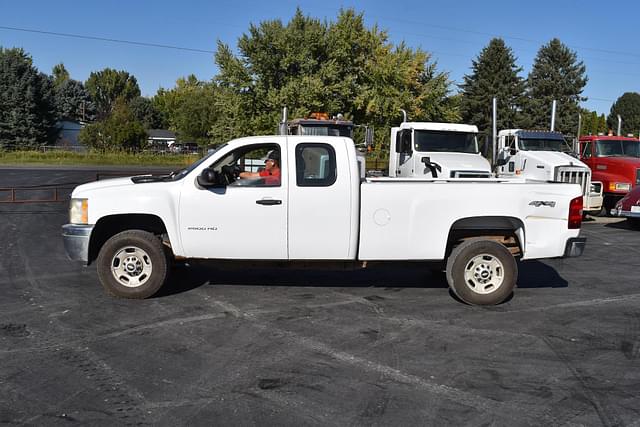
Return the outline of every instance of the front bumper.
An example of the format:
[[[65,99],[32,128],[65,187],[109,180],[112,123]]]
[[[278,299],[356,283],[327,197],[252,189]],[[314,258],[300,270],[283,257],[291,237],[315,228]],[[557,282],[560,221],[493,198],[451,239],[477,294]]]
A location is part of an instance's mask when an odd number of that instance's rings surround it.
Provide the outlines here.
[[[586,244],[586,237],[576,237],[574,238],[569,238],[566,243],[564,257],[576,257],[581,256],[584,251]]]
[[[66,224],[62,226],[63,234],[63,240],[66,253],[69,259],[75,261],[81,261],[88,262],[89,254],[89,245],[91,233],[94,227],[93,225]]]

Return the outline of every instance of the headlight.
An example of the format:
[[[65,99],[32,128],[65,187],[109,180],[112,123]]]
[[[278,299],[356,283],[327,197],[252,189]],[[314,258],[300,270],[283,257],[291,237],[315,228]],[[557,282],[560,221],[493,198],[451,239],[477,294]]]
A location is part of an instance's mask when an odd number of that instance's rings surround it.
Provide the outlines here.
[[[609,191],[628,191],[631,189],[631,185],[632,184],[628,183],[611,182],[610,184],[609,182]]]
[[[76,198],[72,198],[70,204],[69,213],[70,223],[75,224],[88,224],[88,199]]]

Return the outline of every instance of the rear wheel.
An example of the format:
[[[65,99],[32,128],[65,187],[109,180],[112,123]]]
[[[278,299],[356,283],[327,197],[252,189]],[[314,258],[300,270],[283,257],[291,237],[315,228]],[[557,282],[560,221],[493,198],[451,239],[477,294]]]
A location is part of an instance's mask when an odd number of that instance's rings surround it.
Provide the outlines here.
[[[446,276],[450,287],[457,296],[466,303],[477,305],[492,305],[501,303],[511,294],[516,284],[517,276],[517,265],[515,259],[509,250],[503,245],[492,240],[472,239],[462,243],[453,250],[447,261]]]
[[[100,281],[107,292],[117,297],[138,299],[147,298],[155,294],[165,282],[169,272],[169,264],[167,255],[161,241],[154,234],[140,230],[128,230],[112,236],[102,247],[97,259],[97,270]]]

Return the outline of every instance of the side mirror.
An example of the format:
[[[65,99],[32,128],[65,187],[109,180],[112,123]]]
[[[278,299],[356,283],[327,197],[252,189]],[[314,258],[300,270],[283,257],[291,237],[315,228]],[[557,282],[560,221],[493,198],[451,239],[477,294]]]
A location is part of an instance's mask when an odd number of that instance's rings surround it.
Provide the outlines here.
[[[199,176],[198,174],[197,180],[198,184],[204,188],[215,187],[225,186],[220,173],[211,168],[205,168]]]
[[[515,148],[511,148],[509,151],[510,155],[516,155],[517,151]]]
[[[516,151],[508,148],[505,148],[499,152],[497,157],[496,160],[496,166],[500,167],[506,165],[508,161],[510,155],[513,155]]]

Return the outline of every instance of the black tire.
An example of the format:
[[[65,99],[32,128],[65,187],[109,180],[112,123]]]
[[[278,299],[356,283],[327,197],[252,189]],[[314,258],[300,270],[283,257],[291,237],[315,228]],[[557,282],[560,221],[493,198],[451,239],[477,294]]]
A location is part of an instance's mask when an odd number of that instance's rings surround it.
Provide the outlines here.
[[[169,260],[164,247],[160,239],[151,233],[139,230],[128,230],[112,236],[102,247],[97,258],[97,271],[100,282],[107,292],[114,296],[123,298],[142,299],[150,297],[156,293],[163,285],[167,279],[169,271]]]
[[[476,305],[493,305],[501,303],[511,295],[516,284],[518,272],[517,265],[515,258],[505,246],[495,241],[483,239],[466,240],[454,249],[447,260],[446,272],[447,282],[457,297],[466,303]]]

